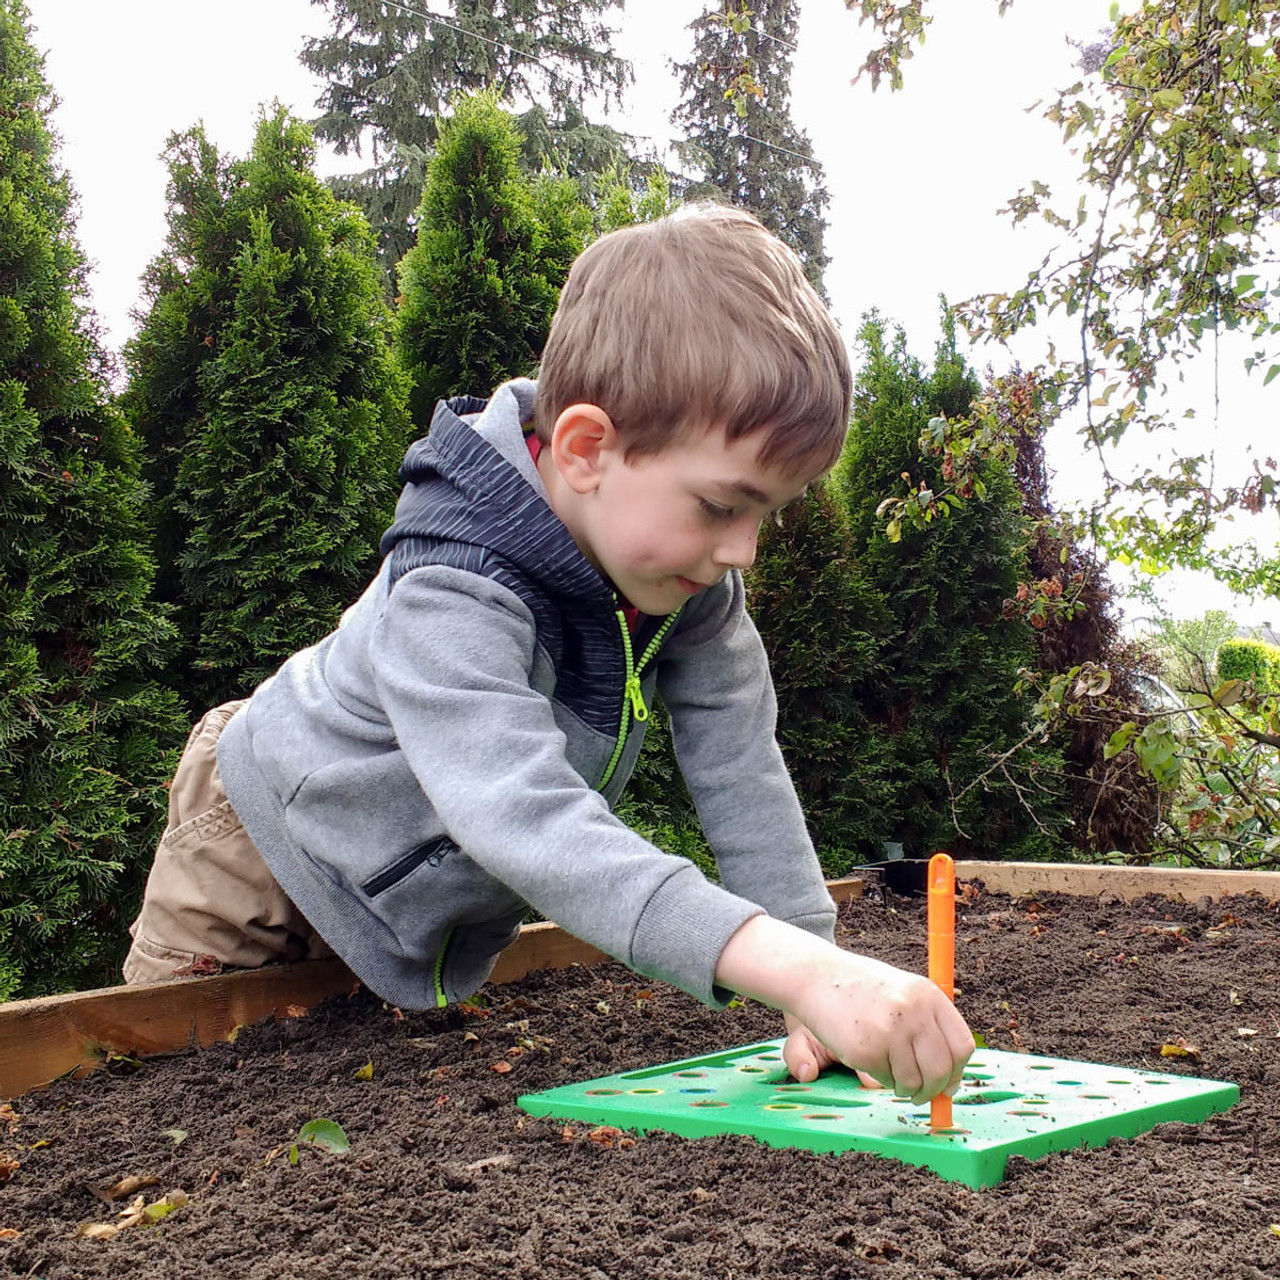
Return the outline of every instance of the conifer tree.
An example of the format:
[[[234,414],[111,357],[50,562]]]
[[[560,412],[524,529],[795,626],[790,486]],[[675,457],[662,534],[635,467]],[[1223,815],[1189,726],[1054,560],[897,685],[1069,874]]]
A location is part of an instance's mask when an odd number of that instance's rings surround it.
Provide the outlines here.
[[[535,174],[549,157],[555,169],[574,175],[602,170],[630,139],[585,119],[582,103],[593,96],[616,101],[633,77],[630,64],[615,54],[608,19],[621,0],[440,0],[409,5],[372,0],[319,0],[331,14],[330,33],[307,41],[300,59],[309,71],[328,82],[314,126],[318,137],[333,143],[339,155],[370,153],[371,168],[334,184],[339,194],[360,204],[373,226],[388,276],[414,242],[413,220],[440,129],[455,97],[491,89],[503,103],[536,103],[528,115],[526,169]]]
[[[911,500],[926,503],[947,488],[940,459],[921,455],[920,441],[933,417],[963,415],[981,387],[956,350],[954,324],[949,315],[931,372],[908,354],[901,330],[887,343],[884,323],[873,315],[859,334],[866,359],[857,382],[852,430],[834,480],[847,511],[857,563],[889,608],[893,631],[881,655],[886,679],[866,702],[866,713],[877,729],[853,769],[890,781],[893,795],[883,817],[882,840],[904,843],[909,855],[923,856],[945,847],[995,857],[1059,851],[1058,833],[1065,821],[1058,784],[1062,761],[1049,747],[1014,749],[1027,736],[1029,706],[1016,688],[1019,670],[1034,661],[1031,628],[1004,608],[1026,574],[1027,527],[1013,474],[1002,462],[986,461],[975,478],[979,500],[957,504],[950,515],[921,526],[907,521],[889,527],[879,512],[885,496],[901,490],[903,473],[910,474]]]
[[[768,653],[778,704],[778,737],[827,876],[844,875],[852,864],[880,857],[885,815],[897,800],[893,770],[876,750],[877,727],[871,719],[884,685],[884,648],[895,624],[885,598],[860,567],[845,513],[827,486],[820,485],[782,514],[779,522],[762,526],[756,562],[745,576],[750,610]]]
[[[718,191],[728,202],[751,212],[798,253],[812,282],[820,291],[828,258],[824,251],[825,211],[828,199],[821,166],[813,159],[810,141],[792,120],[790,108],[792,57],[798,22],[798,0],[726,0],[721,0],[691,25],[697,36],[690,60],[676,66],[683,98],[671,117],[684,138],[676,147],[693,180],[685,195],[691,199]]]
[[[412,381],[411,410],[417,430],[427,430],[436,400],[458,394],[484,395],[505,378],[534,372],[568,268],[585,245],[592,220],[572,181],[547,177],[528,179],[518,168],[520,137],[513,118],[498,106],[495,95],[486,92],[459,102],[455,116],[444,125],[418,213],[418,241],[401,264],[396,350]]]
[[[154,574],[141,521],[145,495],[130,434],[108,402],[106,359],[84,299],[86,267],[74,237],[74,199],[68,178],[58,167],[47,117],[55,105],[21,0],[0,0],[0,419],[0,999],[110,982],[166,810],[164,784],[187,720],[177,698],[158,684],[153,671],[173,637],[172,626],[149,599]]]
[[[228,163],[197,127],[169,139],[169,238],[145,280],[149,309],[125,355],[132,376],[123,402],[144,444],[156,497],[162,597],[176,605],[184,646],[173,669],[173,680],[197,710],[247,692],[292,653],[324,635],[363,588],[377,561],[377,542],[391,511],[399,461],[408,438],[403,382],[389,349],[389,321],[370,231],[358,210],[338,202],[312,171],[314,151],[310,130],[278,107],[261,118],[250,158]]]

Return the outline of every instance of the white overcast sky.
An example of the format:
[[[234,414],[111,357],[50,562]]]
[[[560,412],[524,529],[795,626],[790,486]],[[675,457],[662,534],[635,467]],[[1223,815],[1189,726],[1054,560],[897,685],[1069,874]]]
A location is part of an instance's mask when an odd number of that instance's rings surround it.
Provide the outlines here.
[[[868,37],[840,0],[803,0],[793,88],[793,114],[811,138],[830,192],[827,283],[834,311],[850,337],[870,306],[905,327],[912,349],[927,359],[937,336],[938,294],[957,302],[981,291],[1012,291],[1051,244],[1046,233],[1034,227],[1015,230],[995,211],[1034,176],[1066,188],[1075,169],[1054,128],[1027,107],[1075,79],[1067,38],[1088,40],[1106,25],[1109,0],[1019,0],[1001,20],[994,0],[951,0],[931,6],[937,15],[925,46],[906,67],[907,87],[897,95],[849,84]],[[328,29],[327,11],[307,0],[27,0],[48,77],[61,101],[53,121],[62,141],[60,156],[79,195],[78,238],[92,265],[91,296],[109,346],[117,351],[132,332],[139,277],[165,238],[165,171],[159,157],[168,134],[200,121],[222,151],[242,155],[250,145],[258,106],[277,98],[305,119],[312,115],[320,87],[297,60],[303,39]],[[684,27],[703,9],[702,0],[632,0],[617,45],[636,65],[636,83],[619,124],[634,133],[664,141],[670,137],[668,113],[678,94],[666,59],[686,57],[690,38]],[[1260,401],[1231,356],[1222,362],[1221,453],[1241,467],[1250,440],[1274,450],[1274,396]],[[1207,607],[1227,607],[1243,622],[1280,621],[1277,601],[1241,602],[1204,577],[1174,573],[1159,581],[1166,604],[1178,616],[1196,616]],[[1060,501],[1084,497],[1096,480],[1066,432],[1051,451]],[[318,168],[325,175],[363,165],[322,153]],[[975,363],[1008,361],[996,351],[978,351]],[[1203,391],[1196,431],[1207,431]],[[1273,515],[1261,536],[1275,540]],[[1019,352],[1028,364],[1038,355],[1034,347]]]

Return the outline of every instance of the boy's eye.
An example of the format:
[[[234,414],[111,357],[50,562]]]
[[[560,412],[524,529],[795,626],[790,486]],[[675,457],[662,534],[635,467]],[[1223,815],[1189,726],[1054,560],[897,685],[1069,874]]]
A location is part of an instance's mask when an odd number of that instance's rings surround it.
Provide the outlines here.
[[[726,521],[732,518],[734,514],[733,509],[710,501],[704,498],[699,498],[699,503],[703,511],[712,519]]]

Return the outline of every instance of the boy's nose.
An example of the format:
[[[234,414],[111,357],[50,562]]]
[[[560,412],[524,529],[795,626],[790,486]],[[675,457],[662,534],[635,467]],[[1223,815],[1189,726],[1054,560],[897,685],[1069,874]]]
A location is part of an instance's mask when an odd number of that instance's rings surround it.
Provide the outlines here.
[[[723,536],[717,548],[715,559],[717,565],[744,570],[752,565],[756,556],[759,525],[752,523],[734,529]]]

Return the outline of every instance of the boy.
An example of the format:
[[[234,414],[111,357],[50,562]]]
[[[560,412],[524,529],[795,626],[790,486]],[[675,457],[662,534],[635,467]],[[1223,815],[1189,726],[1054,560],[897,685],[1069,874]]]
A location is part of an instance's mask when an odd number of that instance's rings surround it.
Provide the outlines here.
[[[744,608],[740,571],[753,562],[759,525],[833,465],[846,433],[852,378],[841,338],[791,252],[745,213],[705,204],[605,237],[586,250],[570,272],[545,348],[539,380],[507,382],[486,402],[462,398],[437,407],[429,436],[410,447],[401,474],[405,484],[377,577],[328,638],[292,657],[246,701],[214,709],[194,730],[171,790],[171,811],[126,962],[126,981],[154,981],[203,959],[237,967],[337,953],[374,992],[402,1007],[445,1005],[479,989],[529,906],[646,975],[667,981],[716,1006],[736,991],[785,1011],[787,1067],[803,1082],[837,1059],[920,1101],[956,1087],[974,1044],[962,1019],[933,983],[833,946],[834,911],[775,738],[775,703],[762,644]],[[723,888],[626,828],[609,811],[633,768],[655,691],[668,707],[678,758],[721,872]]]

